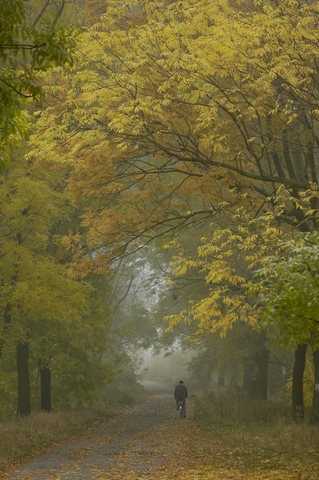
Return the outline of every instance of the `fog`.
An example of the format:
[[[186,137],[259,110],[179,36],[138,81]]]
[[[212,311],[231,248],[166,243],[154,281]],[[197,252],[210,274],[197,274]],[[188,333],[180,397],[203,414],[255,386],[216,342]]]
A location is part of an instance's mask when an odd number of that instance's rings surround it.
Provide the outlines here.
[[[141,365],[139,374],[143,380],[154,381],[172,387],[181,380],[188,384],[191,380],[188,370],[188,366],[193,354],[190,352],[183,353],[178,351],[168,354],[160,354],[154,355],[151,350],[147,350],[143,356],[143,360]]]

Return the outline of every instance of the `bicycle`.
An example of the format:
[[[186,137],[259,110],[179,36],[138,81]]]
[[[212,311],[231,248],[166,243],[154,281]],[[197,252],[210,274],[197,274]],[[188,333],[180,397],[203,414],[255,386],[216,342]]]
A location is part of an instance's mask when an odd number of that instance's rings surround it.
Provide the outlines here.
[[[182,420],[183,416],[183,410],[184,402],[183,400],[179,400],[178,405],[178,410],[180,414],[180,417]]]

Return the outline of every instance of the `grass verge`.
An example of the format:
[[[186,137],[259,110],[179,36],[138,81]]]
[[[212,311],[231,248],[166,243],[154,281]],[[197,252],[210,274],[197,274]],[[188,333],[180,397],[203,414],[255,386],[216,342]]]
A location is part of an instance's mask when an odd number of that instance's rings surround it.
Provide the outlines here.
[[[83,434],[88,434],[91,430],[103,425],[104,421],[128,406],[138,401],[143,401],[147,394],[143,386],[136,381],[135,377],[120,375],[105,392],[104,403],[92,407],[76,408],[46,412],[36,412],[26,417],[9,419],[0,423],[0,479],[9,477],[2,472],[13,466],[33,456],[38,455],[79,437]]]
[[[107,407],[102,405],[89,408],[76,408],[71,410],[34,413],[29,416],[21,418],[17,418],[0,423],[0,472],[7,468],[11,465],[39,453],[46,451],[80,435],[98,427],[104,420],[112,415],[112,411]]]
[[[292,478],[302,480],[319,480],[319,430],[318,425],[311,425],[307,420],[297,423],[293,421],[286,406],[282,403],[248,402],[241,398],[232,397],[222,394],[210,394],[196,400],[195,415],[195,421],[206,441],[207,449],[212,448],[215,453],[211,453],[210,457],[212,461],[207,463],[205,477],[210,478],[216,478],[209,475],[209,470],[212,465],[216,471],[216,465],[223,465],[239,472],[243,472],[251,478]],[[207,458],[209,454],[202,451],[201,456]],[[237,477],[242,478],[238,472]]]

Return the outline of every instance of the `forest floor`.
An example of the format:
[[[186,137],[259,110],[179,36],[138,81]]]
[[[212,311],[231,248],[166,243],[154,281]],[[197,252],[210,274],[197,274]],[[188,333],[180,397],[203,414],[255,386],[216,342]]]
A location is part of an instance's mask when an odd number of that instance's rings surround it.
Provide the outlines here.
[[[50,451],[23,464],[11,468],[0,475],[0,479],[21,480],[67,480],[71,479],[84,480],[140,480],[145,479],[168,480],[193,480],[197,479],[224,480],[232,479],[271,480],[319,480],[319,459],[317,446],[311,451],[299,455],[295,452],[262,447],[256,436],[255,442],[248,442],[243,432],[241,441],[231,443],[216,431],[200,428],[194,418],[194,402],[190,399],[188,403],[187,418],[180,419],[178,413],[175,409],[171,391],[153,385],[152,394],[134,406],[124,408],[88,434],[72,442]]]

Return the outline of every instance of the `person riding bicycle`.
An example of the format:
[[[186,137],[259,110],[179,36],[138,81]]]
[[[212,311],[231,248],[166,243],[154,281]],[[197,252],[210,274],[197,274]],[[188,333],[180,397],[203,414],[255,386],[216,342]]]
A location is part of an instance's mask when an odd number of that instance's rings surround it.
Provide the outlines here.
[[[176,403],[176,408],[178,411],[178,406],[180,401],[184,402],[183,403],[183,416],[186,417],[186,399],[188,394],[187,389],[182,380],[180,380],[178,385],[176,385],[174,393],[174,395]]]

